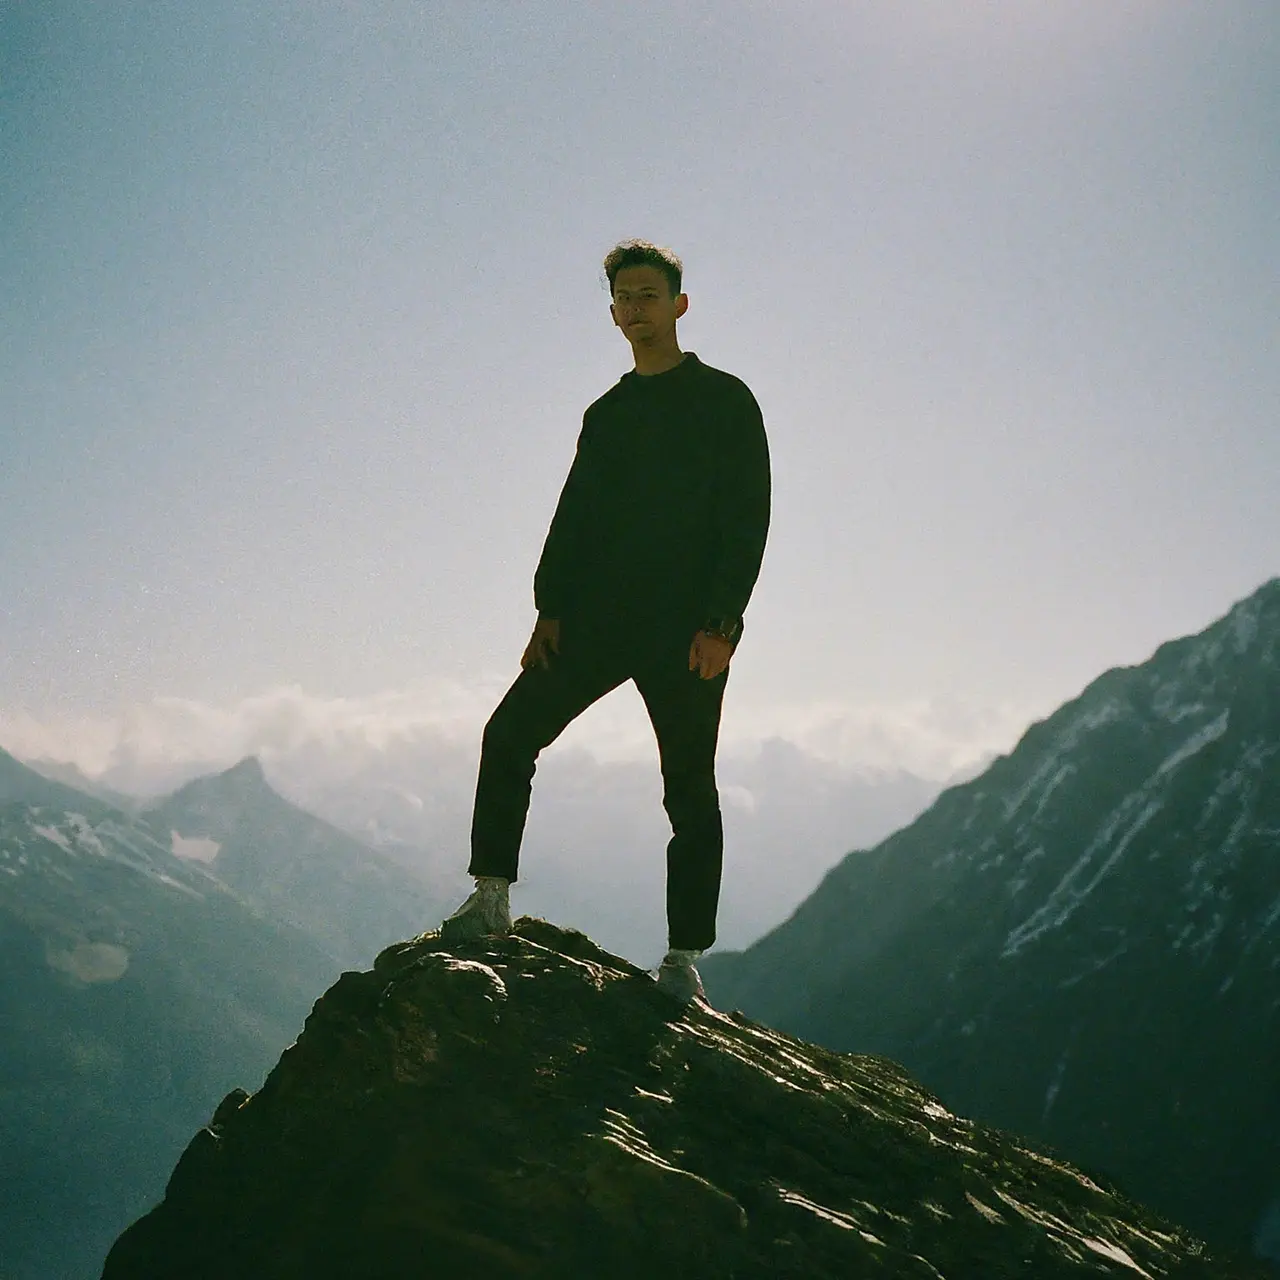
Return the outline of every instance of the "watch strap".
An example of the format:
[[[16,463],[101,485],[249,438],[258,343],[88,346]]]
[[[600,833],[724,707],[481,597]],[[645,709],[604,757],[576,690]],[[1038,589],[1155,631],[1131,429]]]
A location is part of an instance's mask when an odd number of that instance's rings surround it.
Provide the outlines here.
[[[737,638],[740,630],[740,620],[735,618],[715,617],[705,621],[701,629],[705,633],[732,642]]]

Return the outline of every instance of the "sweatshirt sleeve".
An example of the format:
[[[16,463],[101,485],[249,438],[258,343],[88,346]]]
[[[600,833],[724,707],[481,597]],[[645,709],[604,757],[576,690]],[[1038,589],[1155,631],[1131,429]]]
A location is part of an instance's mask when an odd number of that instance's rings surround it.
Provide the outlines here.
[[[582,570],[582,561],[587,542],[585,537],[586,499],[584,448],[588,434],[588,416],[584,413],[583,424],[578,439],[575,457],[561,492],[534,577],[534,601],[540,619],[560,619],[571,600]]]
[[[712,513],[716,535],[704,620],[740,620],[745,610],[761,568],[770,518],[771,480],[769,452],[762,413],[754,396],[747,386],[741,382],[727,409],[720,463],[713,488]]]

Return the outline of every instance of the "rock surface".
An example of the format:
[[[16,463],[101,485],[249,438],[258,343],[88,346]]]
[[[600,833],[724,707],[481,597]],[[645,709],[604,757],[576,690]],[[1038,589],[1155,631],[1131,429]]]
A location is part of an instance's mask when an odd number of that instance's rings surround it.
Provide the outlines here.
[[[966,1278],[1099,1276],[1243,1279],[1262,1274],[1247,1264],[1216,1261],[1188,1233],[1008,1135],[953,1116],[890,1060],[824,1050],[698,1002],[684,1009],[658,990],[648,974],[577,933],[525,915],[510,936],[444,948],[435,932],[387,949],[369,972],[346,972],[316,1004],[302,1032],[255,1095],[232,1092],[184,1152],[161,1203],[119,1237],[107,1260],[102,1280],[285,1280],[292,1277],[686,1277],[875,1277]]]

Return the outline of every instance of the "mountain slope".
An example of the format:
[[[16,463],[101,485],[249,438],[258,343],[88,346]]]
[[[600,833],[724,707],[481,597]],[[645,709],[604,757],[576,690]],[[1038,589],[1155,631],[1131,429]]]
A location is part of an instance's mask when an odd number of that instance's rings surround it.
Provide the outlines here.
[[[147,829],[100,801],[39,777],[0,752],[0,772],[9,801],[0,805],[0,1166],[0,1274],[8,1280],[95,1276],[108,1242],[156,1196],[188,1133],[232,1083],[261,1076],[296,1034],[316,992],[333,979],[338,967],[326,952],[304,934],[265,918],[201,867],[175,858]]]
[[[846,1277],[1126,1277],[1241,1280],[1259,1273],[1247,1263],[1212,1257],[1188,1234],[1062,1163],[948,1111],[892,1062],[829,1052],[703,1005],[679,1008],[646,974],[577,933],[525,916],[510,936],[446,949],[434,933],[386,950],[369,973],[348,972],[319,1000],[302,1033],[256,1094],[230,1093],[189,1145],[169,1182],[164,1201],[122,1235],[108,1256],[102,1280],[279,1280],[459,1276],[496,1280],[670,1276],[717,1280]]]
[[[701,971],[711,999],[834,1048],[882,1053],[901,1061],[955,1109],[1050,1144],[1087,1166],[1104,1168],[1135,1194],[1224,1247],[1269,1249],[1265,1225],[1280,1203],[1280,1100],[1274,1084],[1280,1077],[1280,579],[1271,581],[1202,633],[1163,644],[1146,664],[1108,671],[969,783],[949,789],[915,822],[874,848],[845,858],[789,919],[746,951],[706,956]]]
[[[195,779],[142,814],[161,838],[211,840],[219,847],[208,867],[221,881],[253,900],[277,918],[306,931],[324,943],[344,968],[366,963],[379,949],[398,938],[412,935],[436,923],[443,907],[414,874],[324,821],[292,805],[269,786],[259,762],[251,756],[223,773]]]
[[[98,797],[93,797],[63,782],[45,776],[24,764],[4,750],[0,748],[0,805],[17,803],[63,807],[79,808],[87,814],[102,815],[110,811],[123,812]]]
[[[139,812],[147,804],[144,799],[115,789],[91,778],[75,763],[40,758],[25,760],[26,766],[46,778],[63,784],[83,794],[91,795],[123,812],[131,814]]]

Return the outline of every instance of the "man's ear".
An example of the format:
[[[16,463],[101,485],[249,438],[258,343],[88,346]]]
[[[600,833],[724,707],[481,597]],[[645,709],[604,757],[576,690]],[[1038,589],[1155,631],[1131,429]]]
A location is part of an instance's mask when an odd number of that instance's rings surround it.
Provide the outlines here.
[[[677,319],[683,316],[688,308],[688,298],[686,294],[682,293],[677,297],[675,313]]]

